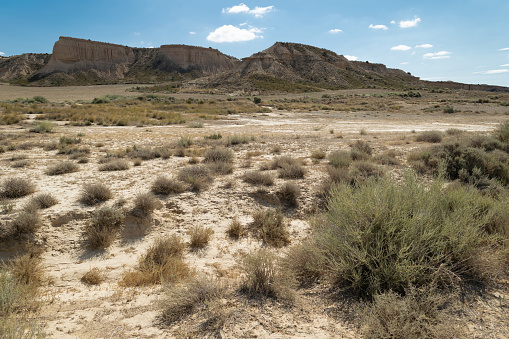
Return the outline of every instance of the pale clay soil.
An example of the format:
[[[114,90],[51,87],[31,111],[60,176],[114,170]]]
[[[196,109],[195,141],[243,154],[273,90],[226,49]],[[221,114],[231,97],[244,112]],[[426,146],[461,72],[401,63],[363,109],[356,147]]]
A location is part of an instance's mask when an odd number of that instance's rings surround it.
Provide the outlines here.
[[[281,147],[281,154],[303,159],[306,164],[307,173],[304,179],[295,180],[302,192],[298,208],[286,209],[292,243],[296,244],[310,234],[309,218],[316,209],[316,190],[323,177],[326,159],[314,164],[310,156],[311,151],[321,149],[328,152],[339,149],[349,149],[349,144],[356,140],[369,141],[377,154],[394,148],[403,164],[408,151],[429,145],[416,142],[412,131],[458,129],[481,132],[493,130],[506,116],[490,114],[418,115],[404,109],[396,113],[353,113],[319,112],[302,113],[274,110],[268,114],[229,115],[227,120],[206,121],[203,128],[190,128],[185,126],[145,127],[83,127],[61,126],[56,133],[37,136],[38,141],[46,142],[57,140],[62,135],[70,136],[83,133],[83,145],[89,146],[92,152],[88,164],[80,164],[79,172],[49,177],[44,172],[47,166],[67,157],[37,148],[15,152],[27,156],[31,163],[27,168],[17,169],[10,167],[11,152],[0,154],[0,180],[14,176],[28,177],[37,185],[37,193],[52,193],[60,203],[42,212],[45,224],[38,232],[38,238],[45,246],[44,260],[51,282],[45,289],[47,301],[38,315],[47,323],[46,332],[54,338],[171,338],[194,329],[199,320],[178,322],[170,327],[161,323],[159,301],[165,297],[161,286],[132,288],[123,288],[118,285],[124,271],[135,267],[139,257],[159,237],[176,234],[188,241],[187,230],[196,224],[214,229],[211,242],[203,251],[185,253],[185,261],[197,272],[233,282],[243,278],[236,261],[240,255],[261,247],[261,242],[250,235],[237,241],[229,239],[225,232],[234,216],[245,226],[251,222],[250,212],[261,207],[273,207],[273,194],[285,180],[280,179],[264,193],[239,179],[245,171],[255,169],[275,156],[271,151],[276,145]],[[160,175],[175,175],[180,167],[188,165],[189,157],[174,157],[147,161],[126,171],[99,172],[97,161],[108,150],[117,150],[136,145],[154,147],[174,144],[179,137],[185,135],[202,142],[203,136],[221,132],[223,140],[229,135],[237,134],[254,136],[256,140],[246,145],[235,146],[235,169],[232,174],[216,177],[210,188],[200,193],[187,192],[166,197],[157,196],[161,203],[155,213],[150,227],[141,235],[132,223],[106,251],[93,251],[83,246],[82,229],[95,207],[85,207],[77,201],[83,184],[98,181],[110,185],[115,197],[102,205],[110,206],[123,197],[129,206],[137,193],[149,191],[152,183]],[[238,298],[222,301],[233,311],[220,336],[226,338],[359,338],[359,331],[348,318],[349,308],[329,296],[326,287],[319,285],[315,288],[298,290],[296,305],[290,308],[271,301],[259,302]],[[506,289],[501,288],[478,297],[464,307],[460,324],[469,338],[508,338],[509,296]],[[101,268],[106,280],[98,286],[88,286],[79,280],[91,268]],[[0,250],[0,259],[10,258],[17,249],[14,244]],[[0,132],[23,132],[20,128],[0,125]],[[395,179],[402,175],[402,170],[384,167]],[[19,210],[30,197],[15,200],[15,210]],[[246,154],[254,151],[260,152],[247,161]],[[0,214],[2,224],[11,217]]]

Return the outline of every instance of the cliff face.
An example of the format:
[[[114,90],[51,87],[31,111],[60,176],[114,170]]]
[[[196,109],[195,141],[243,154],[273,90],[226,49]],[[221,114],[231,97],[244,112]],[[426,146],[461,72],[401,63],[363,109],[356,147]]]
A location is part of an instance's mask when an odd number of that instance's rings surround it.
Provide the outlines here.
[[[54,78],[65,78],[68,82],[73,74],[80,74],[81,78],[85,76],[97,82],[101,80],[112,80],[127,79],[133,81],[139,79],[148,80],[152,78],[165,79],[165,75],[177,73],[188,73],[194,71],[194,75],[201,76],[214,74],[231,69],[238,60],[223,54],[217,50],[206,48],[182,45],[164,45],[159,48],[134,48],[118,45],[66,37],[60,37],[54,46],[51,58],[47,64],[34,75],[34,80],[40,80],[50,76]]]
[[[214,74],[232,69],[234,65],[238,60],[228,56],[215,49],[183,45],[164,45],[160,47],[154,65],[155,67],[162,70],[176,68],[183,71],[199,70],[205,75]]]

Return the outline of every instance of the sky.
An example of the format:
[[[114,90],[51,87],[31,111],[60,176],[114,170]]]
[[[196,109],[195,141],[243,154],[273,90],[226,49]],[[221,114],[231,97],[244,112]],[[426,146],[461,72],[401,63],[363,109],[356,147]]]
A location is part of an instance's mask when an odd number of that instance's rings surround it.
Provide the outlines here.
[[[257,0],[253,1],[191,0],[91,0],[84,1],[59,0],[0,0],[0,55],[7,56],[29,53],[51,53],[54,42],[62,35],[137,47],[158,47],[165,44],[183,44],[215,48],[226,54],[239,58],[244,58],[270,47],[277,41],[301,43],[331,50],[350,59],[384,64],[391,68],[399,68],[425,80],[442,81],[450,80],[464,83],[509,86],[509,0],[423,0],[419,1],[401,0],[325,0]]]

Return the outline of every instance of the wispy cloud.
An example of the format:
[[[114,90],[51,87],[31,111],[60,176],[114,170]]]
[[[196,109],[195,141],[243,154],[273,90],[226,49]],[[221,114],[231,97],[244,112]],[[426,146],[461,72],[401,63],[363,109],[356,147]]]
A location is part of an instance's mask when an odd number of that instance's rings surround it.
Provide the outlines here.
[[[431,48],[434,46],[430,44],[422,44],[420,45],[416,45],[416,48],[423,48],[428,49],[426,48]]]
[[[345,55],[343,56],[350,61],[357,61],[358,59],[358,57],[357,56]]]
[[[335,34],[343,32],[343,30],[339,29],[333,29],[329,30],[330,35],[331,34]]]
[[[500,67],[509,67],[509,64],[503,64],[505,65],[500,65]]]
[[[495,74],[508,73],[509,71],[509,69],[498,69],[496,70],[491,70],[480,72],[474,72],[474,74],[481,74],[490,75]]]
[[[193,31],[192,31],[188,33],[191,35],[195,35],[197,33]]]
[[[6,54],[4,52],[0,52],[0,56],[4,56]]]
[[[369,27],[370,29],[379,30],[388,30],[388,27],[385,25],[381,25],[383,24],[376,25],[370,24]]]
[[[241,42],[253,40],[257,38],[264,38],[259,34],[263,32],[258,28],[254,27],[250,27],[249,29],[239,28],[232,25],[223,25],[212,32],[211,31],[207,37],[208,41],[219,43],[230,42]]]
[[[406,45],[399,45],[392,47],[391,50],[396,51],[407,51],[411,49],[411,47]]]
[[[509,47],[505,48],[502,48],[498,50],[500,51],[509,51]]]
[[[409,28],[417,26],[420,21],[421,23],[421,19],[417,17],[413,20],[402,21],[401,20],[399,24],[400,28]]]
[[[411,63],[409,62],[403,62],[399,64],[403,65],[407,65]]]
[[[425,59],[429,59],[433,60],[440,59],[445,59],[450,58],[450,56],[451,52],[445,51],[439,51],[441,52],[428,53],[424,54],[423,57]]]
[[[234,14],[250,14],[255,16],[256,17],[262,17],[266,14],[273,11],[274,10],[274,6],[261,7],[256,6],[254,9],[250,9],[248,6],[243,3],[240,4],[232,7],[227,8],[223,8],[222,11],[223,13]]]

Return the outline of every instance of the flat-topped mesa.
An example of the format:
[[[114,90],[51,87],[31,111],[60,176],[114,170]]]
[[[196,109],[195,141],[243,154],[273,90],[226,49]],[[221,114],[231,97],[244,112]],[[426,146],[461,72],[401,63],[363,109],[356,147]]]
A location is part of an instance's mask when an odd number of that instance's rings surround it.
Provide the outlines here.
[[[184,45],[162,45],[159,49],[156,59],[155,66],[159,69],[171,71],[176,70],[187,72],[194,70],[202,71],[205,74],[212,74],[229,70],[233,68],[237,60],[222,53],[216,49]]]
[[[46,66],[37,73],[42,76],[54,73],[61,72],[69,74],[80,71],[88,71],[92,69],[103,72],[107,72],[109,76],[114,77],[122,78],[124,73],[128,71],[128,66],[133,63],[135,59],[135,55],[132,48],[120,45],[67,37],[60,37],[53,47],[52,57]]]

